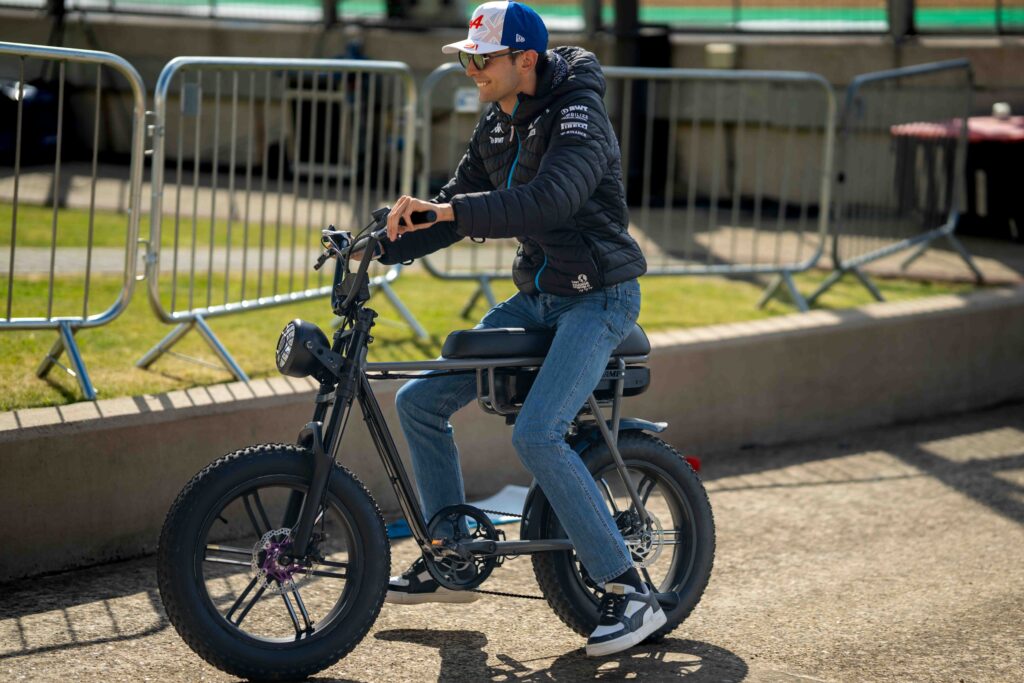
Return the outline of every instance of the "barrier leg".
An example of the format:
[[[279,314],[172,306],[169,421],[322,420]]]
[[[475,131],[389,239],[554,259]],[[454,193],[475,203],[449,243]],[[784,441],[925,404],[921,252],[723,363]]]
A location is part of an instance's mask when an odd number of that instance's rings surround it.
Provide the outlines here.
[[[930,241],[926,241],[917,247],[912,254],[909,255],[901,264],[901,270],[906,270],[909,266],[926,252],[930,245]]]
[[[757,304],[757,308],[763,308],[772,298],[777,296],[782,286],[786,285],[786,290],[792,302],[800,312],[807,312],[809,308],[808,302],[798,290],[792,276],[788,271],[774,275],[772,280],[765,290]]]
[[[388,299],[391,304],[399,313],[420,340],[425,341],[429,340],[429,335],[425,329],[419,324],[415,317],[398,296],[388,282],[381,282],[378,286]]]
[[[41,379],[47,375],[54,365],[58,365],[77,379],[84,396],[88,400],[96,400],[96,393],[74,338],[75,330],[68,322],[60,322],[58,330],[60,336],[37,369],[36,373]],[[68,357],[73,369],[68,368],[60,364],[58,360],[63,351],[67,351]]]
[[[773,276],[771,281],[763,293],[756,306],[759,309],[763,308],[777,293],[783,282],[783,277],[777,274]]]
[[[205,321],[201,316],[196,316],[195,322],[201,334],[222,362],[227,368],[239,381],[248,382],[250,381],[247,375],[241,368],[222,344]]]
[[[871,280],[857,267],[850,269],[850,270],[857,278],[861,283],[872,295],[877,301],[884,301],[884,297]]]
[[[819,297],[845,276],[847,271],[842,269],[836,269],[825,280],[807,299],[808,303],[813,305]]]
[[[484,296],[490,308],[493,308],[497,303],[488,278],[481,278],[477,289],[459,314],[464,318],[469,318],[472,310],[482,295]]]
[[[809,309],[808,303],[797,288],[790,272],[784,271],[781,276],[787,287],[790,297],[800,312],[807,312]]]
[[[951,245],[957,252],[969,268],[974,273],[976,284],[980,285],[984,283],[984,276],[975,264],[971,255],[956,236],[952,233],[944,235]]]
[[[168,335],[136,362],[136,366],[143,369],[147,368],[162,355],[170,350],[187,332],[191,330],[195,323],[192,321],[177,325]]]

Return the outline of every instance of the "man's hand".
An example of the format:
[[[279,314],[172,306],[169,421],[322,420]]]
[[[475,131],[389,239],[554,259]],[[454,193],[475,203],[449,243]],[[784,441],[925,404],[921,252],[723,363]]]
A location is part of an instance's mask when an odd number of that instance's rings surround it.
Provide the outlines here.
[[[397,200],[392,208],[387,220],[388,239],[395,242],[401,234],[429,228],[437,222],[451,221],[455,218],[450,204],[434,204],[408,196],[403,196]],[[415,224],[411,221],[413,212],[434,211],[437,217],[433,222]],[[404,218],[404,226],[398,223]]]

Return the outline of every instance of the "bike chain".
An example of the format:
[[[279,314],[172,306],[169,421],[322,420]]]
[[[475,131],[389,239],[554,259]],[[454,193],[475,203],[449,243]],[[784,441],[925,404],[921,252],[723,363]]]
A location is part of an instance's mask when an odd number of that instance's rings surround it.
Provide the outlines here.
[[[545,600],[545,596],[521,594],[508,592],[484,590],[478,588],[470,590],[471,592],[502,597],[506,597],[526,599]],[[500,511],[485,509],[479,509],[485,513],[509,517],[522,518],[522,514],[509,513]],[[516,559],[520,556],[507,556],[503,559]]]

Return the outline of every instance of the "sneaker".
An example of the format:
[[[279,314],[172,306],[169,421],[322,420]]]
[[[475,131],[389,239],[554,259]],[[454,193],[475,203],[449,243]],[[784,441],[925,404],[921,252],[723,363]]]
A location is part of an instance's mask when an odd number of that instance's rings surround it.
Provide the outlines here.
[[[593,631],[586,645],[586,654],[590,656],[605,656],[625,650],[641,642],[664,625],[667,619],[664,611],[659,604],[652,589],[645,583],[642,593],[625,584],[609,583],[600,604],[600,617],[597,628]]]
[[[385,602],[393,604],[403,604],[408,605],[428,603],[467,603],[476,601],[480,597],[479,593],[468,591],[454,591],[441,586],[430,574],[422,557],[419,557],[409,569],[400,576],[390,578],[388,589]]]

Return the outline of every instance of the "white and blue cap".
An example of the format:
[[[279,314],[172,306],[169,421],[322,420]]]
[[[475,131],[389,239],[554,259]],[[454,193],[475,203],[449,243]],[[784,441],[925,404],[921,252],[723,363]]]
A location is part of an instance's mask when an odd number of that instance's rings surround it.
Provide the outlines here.
[[[547,50],[548,34],[545,24],[539,15],[529,7],[516,1],[492,1],[480,5],[472,12],[467,39],[443,46],[442,53],[449,54],[463,52],[474,54],[485,54],[506,49],[521,50],[534,50],[542,54]]]

